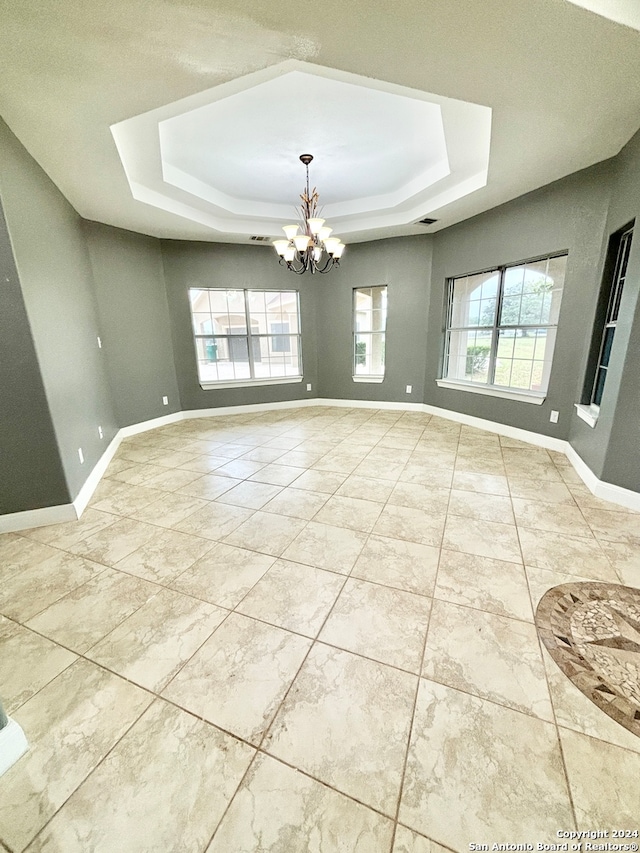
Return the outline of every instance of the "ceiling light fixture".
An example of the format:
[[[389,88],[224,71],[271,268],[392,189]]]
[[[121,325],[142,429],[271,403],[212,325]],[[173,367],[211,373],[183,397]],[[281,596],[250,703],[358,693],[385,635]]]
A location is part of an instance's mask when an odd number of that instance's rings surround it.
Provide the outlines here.
[[[318,217],[318,193],[315,187],[310,193],[309,180],[309,165],[314,158],[311,154],[302,154],[299,158],[306,167],[306,189],[300,196],[302,203],[299,213],[303,226],[293,225],[282,226],[287,239],[274,240],[273,244],[279,256],[279,264],[286,264],[288,269],[299,275],[306,272],[323,274],[329,272],[334,266],[338,266],[345,247],[339,238],[331,235],[333,229],[324,225],[325,220]]]

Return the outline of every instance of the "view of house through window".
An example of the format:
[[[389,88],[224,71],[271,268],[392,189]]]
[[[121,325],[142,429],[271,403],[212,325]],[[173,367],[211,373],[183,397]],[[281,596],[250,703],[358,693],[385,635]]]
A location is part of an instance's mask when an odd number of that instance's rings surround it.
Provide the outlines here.
[[[387,286],[381,286],[354,289],[354,362],[353,377],[369,377],[380,378],[384,377],[385,367],[385,344],[387,309]]]
[[[300,321],[298,291],[199,289],[191,288],[189,292],[197,358],[199,380],[203,385],[294,378],[302,378]]]
[[[524,263],[498,268],[482,273],[454,278],[449,281],[449,297],[444,370],[443,378],[481,385],[532,392],[546,392],[549,381],[565,274],[567,255],[556,255]]]

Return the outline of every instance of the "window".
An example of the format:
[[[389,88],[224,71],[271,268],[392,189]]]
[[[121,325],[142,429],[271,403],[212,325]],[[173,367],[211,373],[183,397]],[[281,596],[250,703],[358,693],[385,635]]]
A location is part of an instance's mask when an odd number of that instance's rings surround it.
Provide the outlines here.
[[[385,343],[387,308],[387,286],[375,286],[374,287],[354,289],[353,315],[354,319],[353,335],[354,347],[353,377],[355,381],[383,381],[385,370]]]
[[[602,399],[617,322],[620,304],[625,280],[633,233],[633,223],[611,237],[597,314],[592,338],[590,362],[590,368],[587,374],[587,386],[583,401],[595,409],[599,409]]]
[[[542,398],[548,387],[566,266],[567,255],[556,255],[449,280],[446,340],[443,378],[472,387],[502,390]]]
[[[300,381],[302,377],[300,323],[298,291],[199,289],[191,288],[189,292],[200,384],[206,388],[226,384],[259,384],[282,381]]]

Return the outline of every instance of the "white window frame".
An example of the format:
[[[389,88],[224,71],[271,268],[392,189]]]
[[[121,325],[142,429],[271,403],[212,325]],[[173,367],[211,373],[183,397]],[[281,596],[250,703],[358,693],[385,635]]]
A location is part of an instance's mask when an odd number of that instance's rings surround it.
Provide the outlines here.
[[[298,383],[303,382],[302,337],[299,291],[292,289],[260,288],[232,288],[194,287],[189,289],[189,306],[199,384],[204,390]],[[196,331],[191,296],[192,291],[227,292],[243,293],[246,334],[218,334],[214,332],[204,334]],[[222,380],[203,379],[200,373],[200,360],[198,352],[198,340],[217,339],[243,339],[247,341],[248,357],[247,362],[249,366],[250,377],[246,379],[237,378]],[[295,294],[298,333],[287,333],[267,331],[261,333],[252,331],[249,298],[250,293],[280,293]],[[297,338],[299,372],[293,375],[278,377],[256,377],[254,343],[263,338],[283,338],[281,337]]]
[[[385,307],[385,317],[384,328],[380,330],[362,331],[357,328],[357,294],[360,292],[378,290],[385,293],[385,299],[388,300],[388,286],[384,284],[353,288],[352,301],[352,378],[354,382],[369,383],[382,383],[385,377],[386,367],[386,331],[388,303]],[[356,351],[357,337],[369,336],[373,345],[373,335],[380,336],[385,352],[382,373],[368,374],[356,372],[357,360],[363,355]]]
[[[499,385],[494,382],[496,368],[499,332],[513,330],[516,337],[518,331],[528,329],[535,330],[545,328],[554,335],[553,348],[555,350],[555,337],[558,323],[514,324],[500,323],[506,275],[508,270],[557,258],[568,258],[568,251],[559,251],[535,258],[499,266],[475,273],[469,273],[447,279],[447,295],[444,355],[441,378],[435,381],[439,387],[476,393],[540,405],[544,402],[548,391],[552,362],[551,358],[543,375],[544,387],[542,391],[537,391],[510,386]],[[455,282],[474,275],[498,275],[498,283],[493,325],[460,327],[452,327],[453,298]],[[451,333],[458,331],[481,331],[491,333],[492,345],[488,356],[489,362],[487,374],[487,382],[476,382],[448,376]]]

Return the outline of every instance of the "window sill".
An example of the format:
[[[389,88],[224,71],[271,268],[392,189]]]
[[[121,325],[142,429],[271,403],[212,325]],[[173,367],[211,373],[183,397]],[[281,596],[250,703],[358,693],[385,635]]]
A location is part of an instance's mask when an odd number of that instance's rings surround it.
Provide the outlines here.
[[[361,375],[357,376],[352,376],[352,381],[360,383],[382,383],[384,380],[384,376],[364,376]]]
[[[200,387],[204,390],[209,390],[264,386],[271,385],[275,385],[301,383],[304,377],[300,376],[298,377],[292,377],[272,379],[259,379],[240,381],[218,382],[200,382]]]
[[[540,405],[546,400],[546,394],[538,392],[532,392],[516,391],[488,386],[475,385],[470,383],[446,379],[439,379],[435,381],[438,387],[454,390],[462,391],[489,396],[502,398],[536,405]]]
[[[599,409],[593,406],[582,404],[574,404],[575,406],[577,415],[592,428],[594,428],[597,422],[599,413]]]

